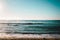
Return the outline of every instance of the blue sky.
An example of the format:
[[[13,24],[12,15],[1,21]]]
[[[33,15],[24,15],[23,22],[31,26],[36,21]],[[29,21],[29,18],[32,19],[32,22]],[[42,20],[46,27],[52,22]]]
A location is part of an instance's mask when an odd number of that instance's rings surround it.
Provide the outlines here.
[[[60,20],[60,12],[59,14],[60,10],[60,1],[58,0],[0,0],[0,19],[9,20]]]

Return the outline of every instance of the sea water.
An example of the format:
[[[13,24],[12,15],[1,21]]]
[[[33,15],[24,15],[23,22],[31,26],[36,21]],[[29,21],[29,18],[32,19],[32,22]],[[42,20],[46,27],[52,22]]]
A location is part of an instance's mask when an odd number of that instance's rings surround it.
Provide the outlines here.
[[[13,34],[60,34],[60,20],[3,20],[1,21],[0,22],[0,33],[4,33]]]

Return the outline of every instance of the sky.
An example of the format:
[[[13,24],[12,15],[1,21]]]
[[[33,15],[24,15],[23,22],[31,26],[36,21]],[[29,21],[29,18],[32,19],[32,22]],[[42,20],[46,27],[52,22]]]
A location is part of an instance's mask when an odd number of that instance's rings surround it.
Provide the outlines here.
[[[60,20],[60,0],[0,0],[0,20]]]

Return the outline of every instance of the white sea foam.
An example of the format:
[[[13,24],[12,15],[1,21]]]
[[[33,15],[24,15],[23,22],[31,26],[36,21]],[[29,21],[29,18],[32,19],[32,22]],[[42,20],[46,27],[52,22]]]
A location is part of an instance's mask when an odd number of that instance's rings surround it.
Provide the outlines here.
[[[0,33],[0,38],[60,38],[60,35],[58,34],[39,34],[41,35],[35,34],[10,34]]]

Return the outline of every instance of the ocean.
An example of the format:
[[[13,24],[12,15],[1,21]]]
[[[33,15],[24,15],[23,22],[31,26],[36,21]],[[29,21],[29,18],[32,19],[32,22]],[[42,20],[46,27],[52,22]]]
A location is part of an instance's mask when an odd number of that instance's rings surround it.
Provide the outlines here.
[[[15,34],[60,34],[60,20],[1,20],[0,23],[0,33]]]

